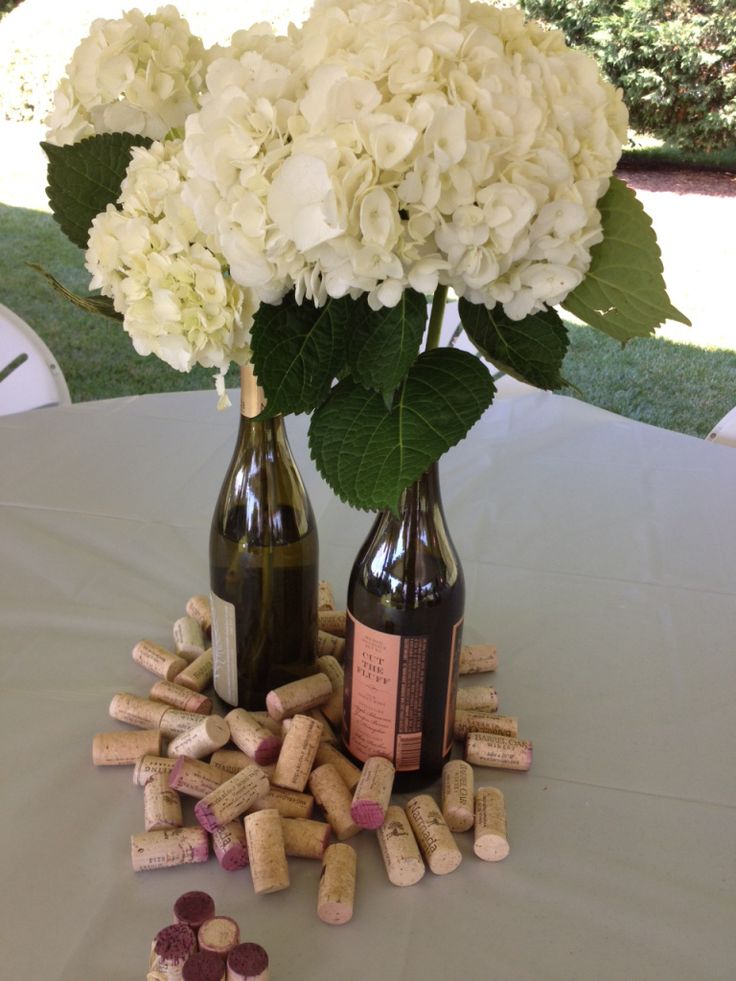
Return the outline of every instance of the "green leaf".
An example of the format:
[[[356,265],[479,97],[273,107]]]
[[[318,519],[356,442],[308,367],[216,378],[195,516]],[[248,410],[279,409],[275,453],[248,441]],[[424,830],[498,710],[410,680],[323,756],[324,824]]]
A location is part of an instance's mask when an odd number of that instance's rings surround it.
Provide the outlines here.
[[[255,316],[251,332],[251,345],[255,372],[259,382],[263,386],[267,401],[266,415],[310,412],[326,398],[333,380],[345,365],[349,314],[352,303],[349,299],[330,300],[320,309],[307,300],[299,306],[291,293],[278,306],[262,304]]]
[[[124,133],[94,135],[73,145],[59,146],[43,142],[42,146],[48,159],[48,177],[47,196],[55,219],[69,239],[82,249],[86,249],[91,224],[96,215],[106,210],[107,204],[116,202],[120,194],[120,188],[130,160],[130,151],[133,146],[150,146],[152,141],[145,137]]]
[[[560,388],[565,384],[559,372],[569,344],[568,330],[557,313],[551,310],[528,316],[520,321],[512,321],[498,304],[492,311],[481,304],[473,304],[462,298],[459,301],[459,314],[464,329],[481,354],[499,369],[512,377],[544,389]]]
[[[115,310],[112,299],[103,296],[93,295],[81,296],[69,290],[50,273],[41,266],[34,263],[27,263],[31,268],[43,275],[52,287],[66,299],[86,312],[103,315],[120,322],[124,320],[124,316]]]
[[[373,311],[363,297],[355,302],[352,309],[358,313],[353,315],[354,323],[351,333],[348,355],[348,365],[355,380],[363,387],[391,395],[418,355],[427,317],[427,302],[424,295],[408,288],[403,292],[401,301],[394,307]]]
[[[366,389],[350,378],[337,385],[326,402],[313,413],[309,434],[311,454],[321,474],[339,497],[356,508],[371,510],[396,507],[401,491],[415,481],[431,463],[463,438],[493,400],[495,388],[488,370],[478,357],[456,349],[438,348],[419,355],[397,390],[392,407],[387,409],[382,394]]]
[[[602,216],[603,241],[591,249],[591,265],[583,282],[567,296],[562,306],[582,321],[624,343],[635,337],[651,335],[657,327],[669,319],[690,325],[690,321],[671,304],[665,288],[660,252],[650,219],[632,190],[621,180],[613,177],[607,192],[597,204]]]

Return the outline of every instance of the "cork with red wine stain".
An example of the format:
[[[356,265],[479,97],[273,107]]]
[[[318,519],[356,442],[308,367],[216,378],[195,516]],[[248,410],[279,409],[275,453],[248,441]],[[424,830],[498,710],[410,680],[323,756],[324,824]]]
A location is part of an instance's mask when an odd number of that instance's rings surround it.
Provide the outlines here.
[[[251,764],[228,779],[195,805],[195,816],[202,827],[211,832],[242,814],[254,803],[268,792],[270,784],[267,777],[257,764]]]
[[[221,956],[209,951],[200,951],[191,955],[184,965],[181,973],[182,981],[225,981],[227,968],[225,962]]]
[[[243,822],[237,818],[223,826],[215,829],[212,835],[213,850],[221,867],[227,871],[234,871],[249,866],[249,856],[245,831]]]
[[[186,924],[178,923],[166,927],[159,931],[154,941],[154,952],[158,961],[158,966],[167,971],[175,970],[182,967],[191,954],[197,950],[197,940],[193,930]]]
[[[214,901],[208,893],[201,891],[190,891],[178,897],[174,904],[173,911],[177,922],[186,924],[196,932],[204,921],[213,917],[215,913],[215,906]]]
[[[227,957],[228,981],[268,981],[269,975],[269,958],[264,948],[255,943],[242,943],[233,948]]]
[[[390,802],[395,772],[393,764],[386,758],[375,756],[365,761],[360,779],[355,789],[350,809],[351,816],[356,825],[363,828],[374,830],[383,825]]]
[[[225,719],[230,728],[231,739],[239,749],[258,764],[267,765],[276,761],[279,755],[282,743],[281,737],[274,734],[264,727],[252,714],[241,708],[236,708],[227,713]]]

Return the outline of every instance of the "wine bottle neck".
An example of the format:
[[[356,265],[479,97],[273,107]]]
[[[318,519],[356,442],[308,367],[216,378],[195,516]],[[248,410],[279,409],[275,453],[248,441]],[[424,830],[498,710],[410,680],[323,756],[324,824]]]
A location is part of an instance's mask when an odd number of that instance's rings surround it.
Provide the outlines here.
[[[436,506],[441,509],[441,500],[438,464],[435,460],[430,466],[416,481],[404,490],[400,496],[398,508],[399,515],[403,515],[410,511],[423,510],[421,511],[431,510]]]
[[[251,419],[259,415],[267,405],[263,389],[258,383],[251,363],[241,366],[240,371],[241,392],[240,407],[241,416]]]

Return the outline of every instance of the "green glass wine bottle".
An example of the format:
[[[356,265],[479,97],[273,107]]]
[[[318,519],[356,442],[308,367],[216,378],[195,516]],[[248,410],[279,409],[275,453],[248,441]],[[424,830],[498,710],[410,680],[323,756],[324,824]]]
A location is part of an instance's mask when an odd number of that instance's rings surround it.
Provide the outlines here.
[[[237,443],[217,500],[210,531],[210,576],[212,611],[212,637],[215,691],[229,704],[251,709],[263,709],[267,691],[313,672],[316,654],[318,589],[318,535],[312,508],[287,439],[283,417],[256,420],[265,405],[263,394],[249,365],[241,369],[241,413]]]
[[[379,514],[354,563],[348,586],[343,740],[348,752],[360,762],[378,754],[394,761],[397,789],[413,789],[434,781],[449,758],[453,742],[454,717],[464,606],[464,579],[459,559],[447,530],[440,493],[437,463],[401,495],[397,513],[387,509]]]

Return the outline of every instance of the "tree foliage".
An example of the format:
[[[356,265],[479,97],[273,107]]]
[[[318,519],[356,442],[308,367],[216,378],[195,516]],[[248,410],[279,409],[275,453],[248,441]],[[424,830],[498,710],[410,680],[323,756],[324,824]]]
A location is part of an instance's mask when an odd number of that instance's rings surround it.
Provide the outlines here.
[[[519,0],[526,13],[562,30],[569,44],[587,49],[596,59],[605,75],[623,89],[633,130],[654,135],[683,148],[708,151],[733,146],[736,141],[736,5],[733,0]]]

